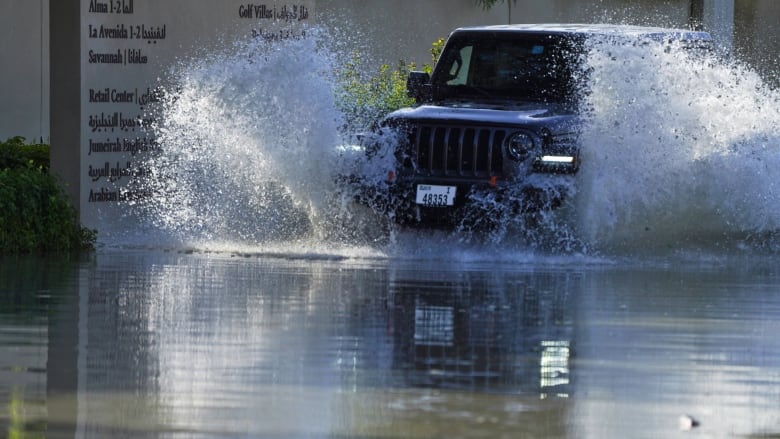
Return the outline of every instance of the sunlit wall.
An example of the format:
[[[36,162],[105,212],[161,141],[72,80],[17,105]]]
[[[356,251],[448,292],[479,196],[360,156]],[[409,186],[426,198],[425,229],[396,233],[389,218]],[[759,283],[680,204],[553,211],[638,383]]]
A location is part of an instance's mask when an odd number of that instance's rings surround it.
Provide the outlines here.
[[[335,37],[344,39],[345,43],[374,56],[380,61],[391,63],[401,59],[423,63],[430,61],[429,47],[433,41],[446,35],[452,28],[467,25],[532,22],[607,22],[687,27],[692,0],[605,0],[598,2],[573,2],[566,0],[520,0],[508,3],[500,1],[492,10],[484,11],[472,0],[401,0],[390,2],[379,0],[347,1],[341,0],[318,0],[316,21],[328,25]],[[49,138],[49,0],[4,0],[0,9],[0,40],[10,43],[0,45],[0,59],[9,60],[0,71],[0,140],[19,135],[36,140]],[[734,0],[733,53],[753,65],[775,84],[779,63],[777,54],[780,50],[780,30],[776,25],[780,12],[780,3],[775,0]],[[705,0],[711,9],[709,15],[715,21],[729,0]],[[727,40],[732,31],[721,23],[708,30]]]

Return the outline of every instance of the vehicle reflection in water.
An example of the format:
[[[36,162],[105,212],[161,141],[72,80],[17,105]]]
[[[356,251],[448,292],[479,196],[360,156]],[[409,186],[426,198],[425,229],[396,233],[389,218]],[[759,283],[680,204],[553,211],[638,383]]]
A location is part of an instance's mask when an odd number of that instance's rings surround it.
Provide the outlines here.
[[[570,374],[573,334],[573,304],[569,303],[580,279],[579,275],[566,273],[533,273],[509,276],[487,272],[466,272],[455,276],[455,280],[430,281],[422,278],[391,281],[390,301],[393,307],[394,341],[394,367],[402,371],[407,385],[438,388],[507,393],[536,394],[542,396],[567,397],[571,391]]]
[[[581,268],[576,263],[514,266],[476,263],[330,259],[142,252],[101,252],[93,260],[49,266],[40,262],[1,265],[0,299],[0,396],[10,415],[0,417],[0,428],[19,437],[76,438],[128,437],[419,438],[446,437],[679,437],[678,416],[688,412],[702,423],[694,433],[708,437],[770,435],[780,431],[780,346],[776,335],[780,329],[780,274],[773,260],[748,259],[744,266],[684,265],[678,267],[596,266]]]
[[[570,395],[570,351],[572,344],[571,288],[576,288],[577,276],[483,271],[459,272],[459,266],[420,271],[419,266],[353,266],[343,262],[141,254],[100,255],[95,266],[80,269],[75,293],[60,319],[49,323],[54,343],[49,345],[50,375],[50,437],[187,437],[191,432],[208,438],[241,435],[252,437],[432,437],[490,431],[494,437],[508,437],[536,420],[536,432],[565,432],[564,406],[539,404],[539,397]]]

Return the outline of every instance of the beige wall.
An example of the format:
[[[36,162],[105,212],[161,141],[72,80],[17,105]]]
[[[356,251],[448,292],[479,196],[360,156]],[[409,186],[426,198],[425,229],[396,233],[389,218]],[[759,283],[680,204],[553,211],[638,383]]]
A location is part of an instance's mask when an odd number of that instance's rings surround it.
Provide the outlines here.
[[[333,33],[355,47],[362,48],[365,53],[382,53],[377,61],[394,62],[400,59],[422,63],[430,61],[429,48],[435,39],[445,36],[454,26],[508,23],[510,9],[506,3],[497,4],[491,11],[482,11],[472,0],[317,0],[317,20],[333,28]],[[1,0],[0,8],[0,58],[4,61],[0,73],[0,140],[19,134],[29,139],[49,139],[49,71],[48,58],[49,0]],[[691,0],[604,0],[597,2],[562,0],[517,0],[511,7],[511,22],[619,22],[668,26],[686,26]],[[780,18],[780,0],[734,0],[734,38],[733,51],[737,56],[754,64],[765,76],[776,78],[779,69],[780,29],[776,24]],[[723,8],[719,4],[726,0],[704,0],[711,6],[713,16]],[[730,33],[720,25],[710,24],[711,31]]]
[[[318,21],[332,29],[335,34],[359,48],[366,54],[382,54],[377,61],[392,63],[399,60],[413,61],[419,64],[430,61],[429,50],[432,42],[447,35],[453,28],[461,26],[515,23],[571,22],[603,22],[672,27],[687,27],[690,4],[690,0],[606,0],[599,2],[560,0],[519,0],[509,3],[499,3],[488,12],[479,8],[474,0],[395,0],[391,2],[386,0],[317,0],[317,8],[319,12]]]
[[[0,5],[0,57],[2,66],[0,70],[0,140],[19,135],[31,141],[48,140],[49,132],[48,96],[49,92],[48,33],[48,0],[1,0]]]
[[[735,29],[734,52],[737,57],[754,65],[775,87],[780,86],[780,28],[777,23],[780,18],[780,0],[737,0],[735,7]]]

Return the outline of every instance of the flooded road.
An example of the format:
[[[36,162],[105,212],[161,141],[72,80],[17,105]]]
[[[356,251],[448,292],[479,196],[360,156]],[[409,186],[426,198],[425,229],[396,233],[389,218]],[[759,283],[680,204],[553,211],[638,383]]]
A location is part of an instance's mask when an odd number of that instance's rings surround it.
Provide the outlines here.
[[[780,434],[780,270],[772,257],[740,256],[671,262],[667,261],[529,257],[525,260],[351,257],[322,254],[284,255],[105,249],[83,261],[3,259],[0,278],[0,428],[10,438],[188,437],[297,438],[581,437],[761,437]],[[686,431],[686,422],[689,416],[699,424]]]
[[[139,165],[149,180],[138,179],[139,189],[156,196],[128,203],[123,222],[101,221],[99,250],[82,261],[0,257],[0,431],[12,438],[597,438],[780,437],[780,270],[778,260],[780,153],[780,95],[743,67],[713,59],[694,65],[678,57],[679,51],[657,50],[652,57],[636,56],[642,45],[594,47],[589,62],[588,119],[582,122],[582,162],[573,199],[558,211],[533,218],[535,227],[503,222],[487,240],[457,232],[431,237],[396,231],[383,212],[353,211],[354,194],[335,184],[361,167],[382,183],[394,167],[376,166],[365,153],[349,166],[345,155],[354,149],[342,129],[349,119],[337,100],[339,56],[314,36],[270,49],[249,41],[184,64],[171,73],[175,90],[163,104],[154,137],[164,148]]]

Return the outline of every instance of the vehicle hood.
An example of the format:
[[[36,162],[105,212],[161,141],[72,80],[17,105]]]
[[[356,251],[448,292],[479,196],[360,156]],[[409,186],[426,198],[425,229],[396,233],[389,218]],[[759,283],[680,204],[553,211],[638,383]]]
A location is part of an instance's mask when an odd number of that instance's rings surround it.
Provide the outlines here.
[[[463,102],[442,104],[428,104],[410,108],[401,109],[391,113],[385,118],[389,124],[401,122],[420,122],[465,125],[509,126],[515,127],[522,126],[530,129],[546,127],[554,130],[557,126],[570,128],[577,118],[575,113],[556,104],[532,103],[511,104],[505,103],[486,104],[482,102],[475,104]]]

